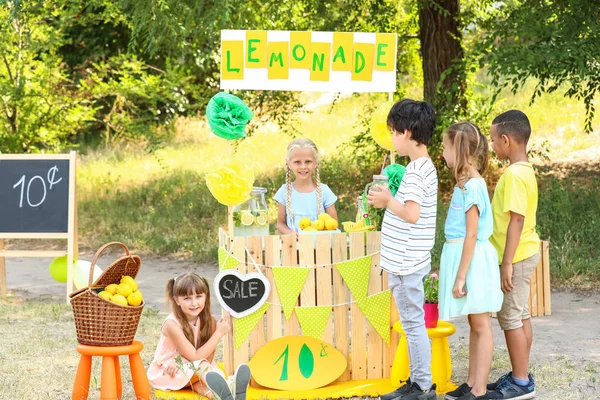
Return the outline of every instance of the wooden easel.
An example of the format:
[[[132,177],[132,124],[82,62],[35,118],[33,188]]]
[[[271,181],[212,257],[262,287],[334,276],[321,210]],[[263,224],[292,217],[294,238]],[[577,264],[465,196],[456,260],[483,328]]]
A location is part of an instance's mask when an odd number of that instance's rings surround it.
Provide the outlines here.
[[[67,232],[61,233],[39,232],[0,232],[0,293],[4,298],[7,294],[7,289],[6,266],[5,258],[12,257],[57,257],[67,255],[67,275],[66,302],[69,303],[69,295],[73,290],[73,264],[78,255],[78,237],[76,191],[76,152],[72,151],[67,155],[1,155],[0,158],[6,160],[69,160],[68,216]],[[29,250],[25,249],[17,250],[5,250],[5,239],[67,239],[67,246],[66,250]],[[47,270],[42,272],[47,274]]]

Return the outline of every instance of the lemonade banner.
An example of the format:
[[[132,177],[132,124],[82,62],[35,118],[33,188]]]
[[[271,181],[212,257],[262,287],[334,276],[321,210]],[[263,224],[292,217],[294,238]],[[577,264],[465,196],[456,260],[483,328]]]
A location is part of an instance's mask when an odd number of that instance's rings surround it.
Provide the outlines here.
[[[275,282],[286,320],[290,319],[293,309],[297,302],[298,296],[311,269],[297,266],[291,267],[281,266],[283,267],[273,267],[272,269]]]
[[[396,92],[397,35],[392,33],[336,32],[221,30],[221,75],[220,88],[226,90],[279,90],[333,92]]]
[[[370,274],[371,262],[372,256],[365,256],[358,258],[338,263],[336,267],[350,291],[359,304],[367,298]]]
[[[270,306],[270,303],[264,303],[260,309],[249,315],[241,318],[234,318],[233,322],[235,337],[235,349],[238,350],[243,342],[244,342],[258,322]]]
[[[301,327],[303,336],[309,336],[317,339],[321,339],[331,315],[332,307],[330,306],[311,306],[309,307],[295,307],[294,309]]]

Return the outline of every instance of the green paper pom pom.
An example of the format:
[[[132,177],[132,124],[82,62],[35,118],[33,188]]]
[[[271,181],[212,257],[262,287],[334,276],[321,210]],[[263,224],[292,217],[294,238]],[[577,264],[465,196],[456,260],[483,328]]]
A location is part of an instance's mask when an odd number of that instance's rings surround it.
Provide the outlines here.
[[[399,187],[406,170],[405,166],[398,164],[391,164],[384,169],[384,175],[388,176],[388,180],[389,188],[393,195],[395,196]]]
[[[207,105],[206,114],[208,122],[212,132],[216,135],[227,140],[233,140],[242,138],[246,136],[245,131],[246,124],[253,118],[253,113],[243,101],[234,95],[225,92],[221,92],[213,96]]]

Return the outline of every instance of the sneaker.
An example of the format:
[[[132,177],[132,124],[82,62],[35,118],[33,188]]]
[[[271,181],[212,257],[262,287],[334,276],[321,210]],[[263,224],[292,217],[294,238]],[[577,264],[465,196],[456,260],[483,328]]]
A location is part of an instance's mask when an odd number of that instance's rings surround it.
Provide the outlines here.
[[[401,398],[409,392],[411,388],[411,381],[409,377],[408,379],[404,384],[394,391],[379,397],[382,400],[393,400]]]
[[[508,372],[500,377],[496,382],[487,384],[487,390],[490,391],[494,391],[506,381],[507,381],[512,372]]]
[[[235,400],[246,400],[246,392],[251,378],[250,367],[246,364],[240,364],[237,368],[235,372],[235,376],[234,395]]]
[[[524,386],[519,385],[515,383],[511,375],[509,375],[508,379],[495,390],[487,393],[487,399],[507,399],[522,400],[531,399],[535,398],[535,384],[532,377],[529,375],[529,383]]]
[[[469,387],[467,383],[464,383],[461,385],[456,389],[447,393],[446,392],[445,399],[448,400],[456,400],[458,399],[465,394],[469,393],[471,391],[471,387]]]
[[[205,380],[208,387],[218,399],[223,400],[233,400],[233,397],[231,391],[227,382],[223,377],[223,376],[216,372],[210,370],[205,376]]]
[[[402,397],[400,397],[400,400],[429,400],[431,399],[435,400],[437,397],[436,390],[436,386],[437,385],[433,384],[430,389],[425,391],[421,389],[419,385],[415,382],[416,383],[412,383],[410,391]]]

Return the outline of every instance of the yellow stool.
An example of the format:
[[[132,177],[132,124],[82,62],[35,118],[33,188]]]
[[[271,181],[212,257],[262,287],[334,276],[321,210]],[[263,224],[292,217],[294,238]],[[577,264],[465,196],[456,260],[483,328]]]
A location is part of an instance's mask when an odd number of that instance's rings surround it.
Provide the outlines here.
[[[438,321],[437,327],[427,329],[428,335],[432,340],[432,358],[431,365],[432,381],[437,386],[436,391],[439,393],[445,393],[449,391],[454,390],[457,386],[450,381],[452,370],[452,365],[448,341],[448,337],[455,333],[456,329],[454,325],[445,321]],[[392,328],[401,335],[398,345],[393,364],[391,374],[391,383],[396,387],[409,378],[410,374],[408,346],[407,340],[400,322],[396,322]]]

